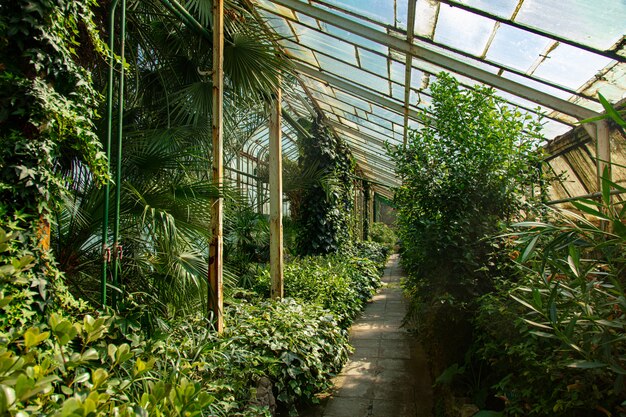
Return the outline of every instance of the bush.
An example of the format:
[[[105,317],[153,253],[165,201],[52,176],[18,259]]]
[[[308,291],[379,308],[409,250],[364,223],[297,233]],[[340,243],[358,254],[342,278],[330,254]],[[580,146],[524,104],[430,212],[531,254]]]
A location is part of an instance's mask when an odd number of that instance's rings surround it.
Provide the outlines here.
[[[482,87],[462,89],[457,80],[442,72],[431,86],[433,100],[429,112],[421,112],[423,128],[411,132],[407,146],[390,150],[403,184],[395,190],[394,201],[397,207],[398,233],[402,242],[402,264],[407,274],[405,288],[411,299],[411,319],[416,319],[425,349],[430,359],[431,373],[436,377],[455,364],[460,367],[472,342],[472,319],[475,315],[478,297],[493,290],[492,242],[487,238],[501,232],[503,225],[521,212],[525,203],[532,201],[530,192],[539,175],[537,168],[541,160],[541,123],[504,104],[491,89]],[[444,397],[441,392],[435,392],[436,400]]]
[[[371,298],[375,291],[381,284],[376,262],[363,258],[343,257],[333,256],[297,258],[284,266],[284,293],[286,297],[291,297],[305,302],[316,303],[332,312],[341,326],[345,328],[349,327],[357,313],[362,309],[364,303]],[[269,295],[270,277],[267,269],[259,278],[256,290],[263,295]]]
[[[371,241],[356,241],[347,249],[347,253],[351,254],[354,257],[367,259],[373,261],[382,272],[384,268],[390,252],[389,248],[384,245],[383,244]]]
[[[370,227],[369,236],[372,241],[383,245],[391,252],[394,248],[398,241],[398,237],[393,229],[385,224],[380,222],[374,222]]]
[[[278,394],[277,399],[293,409],[296,403],[315,401],[314,394],[328,387],[332,376],[340,370],[348,355],[347,332],[339,326],[330,312],[315,304],[302,304],[294,300],[260,302],[256,305],[240,303],[229,306],[226,310],[227,332],[219,337],[204,318],[188,317],[170,324],[172,330],[167,337],[144,338],[137,327],[124,318],[84,314],[80,321],[60,313],[48,312],[43,322],[22,324],[17,316],[17,307],[30,305],[21,299],[14,299],[2,293],[0,307],[7,324],[0,333],[0,415],[22,416],[27,414],[70,416],[82,415],[105,416],[111,415],[128,416],[142,415],[173,416],[184,415],[242,416],[255,417],[271,415],[269,408],[255,404],[255,385],[261,377],[269,377]],[[23,285],[33,258],[21,257],[11,264],[1,265],[0,276],[2,284]],[[0,231],[0,251],[4,254],[11,246],[12,236]],[[24,296],[29,299],[37,293],[28,293]]]
[[[227,326],[225,336],[237,350],[256,352],[264,357],[264,362],[259,363],[261,369],[272,381],[277,392],[277,400],[289,407],[291,412],[295,413],[295,405],[299,403],[314,403],[318,401],[315,394],[327,389],[331,386],[331,378],[340,371],[349,354],[348,333],[339,327],[333,315],[316,304],[302,303],[293,299],[286,299],[282,301],[265,301],[257,304],[237,303],[228,307],[226,320]]]
[[[607,232],[597,225],[575,214],[566,212],[553,212],[549,221],[520,223],[514,230],[520,245],[515,255],[526,272],[513,288],[509,283],[498,292],[495,298],[484,298],[482,307],[484,316],[498,306],[498,313],[521,318],[512,337],[494,339],[483,348],[483,356],[496,363],[500,380],[497,385],[503,392],[513,392],[510,415],[588,416],[594,409],[608,415],[626,416],[623,400],[626,396],[624,377],[626,373],[626,347],[624,340],[626,325],[626,296],[624,290],[626,283],[626,239],[625,214],[621,203],[610,204],[610,188],[626,191],[623,187],[603,179],[603,202],[575,201],[574,206],[581,211],[598,217],[610,225],[614,232]],[[478,322],[481,329],[488,329],[493,317],[487,316]],[[551,386],[548,392],[537,387]],[[504,358],[496,353],[504,349]]]

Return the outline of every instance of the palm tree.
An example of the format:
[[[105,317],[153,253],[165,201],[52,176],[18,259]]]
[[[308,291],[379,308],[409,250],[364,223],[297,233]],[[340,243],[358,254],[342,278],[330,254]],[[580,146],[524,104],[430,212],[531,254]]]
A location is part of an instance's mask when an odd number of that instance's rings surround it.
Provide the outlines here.
[[[158,0],[130,0],[128,4],[126,55],[129,65],[125,98],[122,186],[120,222],[124,251],[122,284],[126,291],[142,295],[136,299],[162,314],[184,307],[195,309],[204,302],[207,268],[207,251],[210,229],[210,199],[220,193],[209,181],[210,162],[211,78],[206,72],[212,63],[212,40],[185,26]],[[280,72],[290,71],[287,62],[278,52],[255,14],[240,1],[228,1],[225,12],[225,148],[227,156],[238,152],[248,136],[266,120],[263,102],[277,88]],[[57,215],[58,222],[53,239],[59,266],[65,272],[69,286],[79,296],[96,303],[99,296],[99,272],[101,261],[101,225],[104,197],[103,191],[93,182],[87,169],[76,162],[66,173],[73,192],[72,201],[66,201]],[[210,9],[207,1],[193,0],[186,3],[187,10],[210,31]],[[106,68],[98,68],[94,75],[95,82],[105,80]]]

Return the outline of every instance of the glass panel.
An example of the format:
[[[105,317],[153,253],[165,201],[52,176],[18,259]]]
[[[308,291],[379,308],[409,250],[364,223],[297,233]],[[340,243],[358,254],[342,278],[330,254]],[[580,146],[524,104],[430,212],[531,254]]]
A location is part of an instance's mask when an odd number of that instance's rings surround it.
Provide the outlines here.
[[[333,114],[326,114],[325,116],[330,120],[335,122],[339,122],[339,120],[337,116]]]
[[[341,123],[346,126],[356,130],[359,130],[359,128],[357,124],[351,121],[344,117],[339,116],[341,117],[339,117],[340,123]]]
[[[327,2],[336,5],[347,10],[352,11],[376,21],[393,26],[395,17],[394,14],[394,0],[370,0],[366,1],[358,0],[331,0]],[[406,17],[404,19],[406,22]]]
[[[355,49],[352,45],[333,38],[321,32],[306,27],[294,22],[293,26],[301,44],[330,55],[347,62],[356,65]]]
[[[614,103],[626,98],[626,63],[619,63],[606,72],[601,79],[596,81],[584,91],[588,96],[597,97],[598,92],[602,94],[611,102]]]
[[[318,20],[303,13],[296,13],[297,19],[297,21],[305,25],[319,30],[320,28],[319,23],[318,25]]]
[[[259,11],[265,20],[266,19],[268,23],[281,37],[293,40],[295,40],[295,36],[288,23],[286,19],[279,17],[268,12],[264,10]]]
[[[317,56],[323,70],[334,74],[342,78],[346,79],[383,94],[388,95],[389,93],[389,84],[387,80],[377,76],[367,73],[362,70],[355,68],[336,60],[317,53]]]
[[[345,41],[360,46],[385,54],[387,52],[387,48],[383,45],[377,42],[367,39],[332,25],[329,25],[321,21],[320,23],[324,31],[336,36]]]
[[[335,96],[339,99],[363,110],[371,113],[371,105],[366,101],[344,92],[339,90],[335,90]]]
[[[310,87],[311,92],[315,95],[314,93],[317,92],[318,99],[320,98],[319,93],[334,96],[333,89],[329,87],[325,84],[313,78],[308,77],[304,76],[301,76],[302,79],[306,80],[306,82]]]
[[[324,100],[326,103],[334,107],[350,113],[354,115],[355,111],[354,107],[344,103],[343,102],[336,99],[330,97],[326,97]]]
[[[529,33],[529,32],[506,25],[501,25],[497,32],[486,57],[490,60],[497,62],[509,67],[525,72],[539,57],[551,41],[547,38]]]
[[[488,40],[494,25],[494,21],[472,13],[456,8],[445,5],[441,5],[434,40],[441,43],[448,45],[460,50],[476,55],[481,55]]]
[[[405,64],[397,61],[392,61],[390,70],[391,74],[390,73],[391,77],[392,80],[402,84],[406,83],[405,82]]]
[[[358,52],[361,66],[362,68],[377,74],[387,74],[387,60],[384,56],[380,55],[358,48]]]
[[[516,21],[527,24],[570,39],[602,49],[608,49],[626,33],[626,2],[622,0],[569,0],[565,8],[563,3],[558,1],[526,0],[519,11]]]
[[[552,120],[547,120],[544,124],[542,129],[542,133],[547,140],[551,140],[558,136],[562,135],[571,130],[570,126],[563,124],[557,122]]]
[[[397,84],[392,84],[392,97],[397,100],[403,102],[404,102],[404,88],[401,86]]]
[[[577,89],[595,75],[599,70],[608,65],[612,60],[565,44],[561,44],[549,54],[549,58],[540,64],[534,74],[539,77],[549,80],[568,87],[572,89]]]
[[[416,12],[414,33],[419,36],[423,36],[432,39],[434,35],[435,25],[437,18],[438,7],[439,3],[433,2],[429,0],[418,0],[416,4]]]
[[[495,1],[491,0],[456,0],[459,2],[478,9],[484,10],[492,14],[500,16],[500,17],[509,18],[511,17],[519,0],[499,0]]]
[[[319,63],[310,49],[304,47],[297,43],[288,40],[284,40],[280,42],[285,46],[285,50],[287,54],[300,60],[310,65],[315,67],[319,67]]]
[[[590,99],[582,98],[577,96],[575,99],[571,100],[570,101],[577,104],[599,113],[603,112],[604,110],[603,106],[598,102],[589,100]]]
[[[392,128],[392,123],[388,120],[378,116],[374,114],[370,114],[367,118],[371,121],[378,124],[379,125],[383,126],[389,130],[393,129]]]
[[[260,5],[265,8],[272,11],[274,13],[290,18],[295,19],[294,13],[292,10],[286,7],[278,5],[269,0],[256,0]]]

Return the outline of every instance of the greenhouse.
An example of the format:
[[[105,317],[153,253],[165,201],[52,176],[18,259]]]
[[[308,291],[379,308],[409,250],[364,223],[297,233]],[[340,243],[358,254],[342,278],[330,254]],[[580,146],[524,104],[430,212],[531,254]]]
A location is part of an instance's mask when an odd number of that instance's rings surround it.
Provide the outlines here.
[[[501,416],[626,417],[626,0],[142,0],[0,1],[0,416],[495,417]]]

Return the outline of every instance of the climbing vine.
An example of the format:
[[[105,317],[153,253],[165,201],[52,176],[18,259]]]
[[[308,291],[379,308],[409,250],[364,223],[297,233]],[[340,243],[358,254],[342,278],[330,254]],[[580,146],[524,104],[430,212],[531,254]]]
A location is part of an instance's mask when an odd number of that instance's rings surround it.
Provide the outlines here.
[[[354,173],[355,165],[348,147],[338,139],[330,134],[323,125],[320,116],[312,124],[310,137],[301,137],[301,146],[302,154],[299,162],[301,169],[315,166],[322,174],[321,178],[304,191],[294,218],[300,229],[297,240],[298,251],[302,254],[327,254],[337,252],[349,242],[350,236],[350,218],[352,211],[352,177]]]
[[[61,201],[71,185],[64,174],[81,167],[88,168],[90,176],[101,183],[107,179],[106,159],[95,131],[94,121],[97,117],[96,109],[100,96],[93,86],[85,57],[101,56],[105,49],[94,22],[93,9],[96,5],[95,1],[61,1],[39,0],[24,2],[0,0],[0,225],[12,238],[9,252],[3,252],[0,265],[15,264],[15,259],[31,259],[35,262],[30,271],[30,282],[1,281],[0,292],[2,296],[19,293],[23,295],[24,307],[28,310],[34,295],[40,307],[50,302],[46,296],[46,286],[58,273],[47,253],[47,238],[53,206]],[[33,293],[25,290],[29,285],[39,290]],[[90,50],[91,54],[79,52],[86,48]]]

